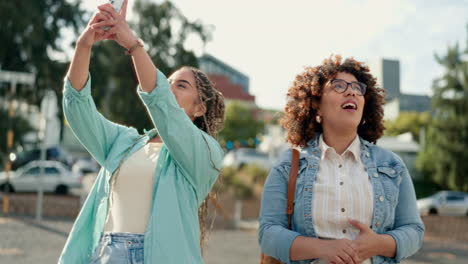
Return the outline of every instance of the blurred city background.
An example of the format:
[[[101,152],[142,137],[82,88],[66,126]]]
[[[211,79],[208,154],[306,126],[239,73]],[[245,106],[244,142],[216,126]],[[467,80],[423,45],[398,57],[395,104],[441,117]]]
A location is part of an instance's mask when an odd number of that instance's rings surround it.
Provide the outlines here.
[[[129,23],[136,34],[144,40],[145,47],[159,69],[168,74],[183,65],[197,66],[206,72],[225,97],[227,105],[225,126],[218,138],[226,152],[222,177],[214,188],[219,206],[212,206],[209,222],[212,227],[205,255],[206,263],[258,263],[260,254],[256,233],[263,184],[278,155],[289,147],[285,142],[285,132],[278,123],[285,103],[287,89],[304,66],[314,66],[333,53],[351,56],[368,63],[380,86],[386,90],[385,122],[386,132],[377,144],[400,155],[408,167],[415,186],[419,209],[427,228],[423,249],[405,263],[467,263],[468,253],[468,1],[403,1],[339,0],[327,1],[167,1],[129,0]],[[82,204],[100,168],[73,135],[61,111],[62,85],[75,43],[95,9],[104,0],[17,0],[0,1],[0,263],[55,263]],[[93,97],[99,110],[110,120],[142,130],[152,128],[151,122],[135,92],[136,81],[130,58],[116,42],[104,41],[93,48],[90,71],[93,76]]]

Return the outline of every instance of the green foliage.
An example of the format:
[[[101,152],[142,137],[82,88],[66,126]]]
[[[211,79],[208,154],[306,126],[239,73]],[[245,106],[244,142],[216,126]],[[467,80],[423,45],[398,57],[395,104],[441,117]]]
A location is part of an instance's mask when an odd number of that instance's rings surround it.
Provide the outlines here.
[[[64,36],[64,30],[68,29],[77,33],[78,28],[83,24],[82,16],[84,12],[80,8],[80,1],[73,2],[65,0],[42,1],[30,0],[23,0],[19,1],[0,1],[0,37],[1,41],[0,56],[0,69],[6,71],[34,72],[36,76],[34,87],[26,87],[18,83],[16,95],[19,100],[38,105],[47,89],[52,89],[58,92],[62,86],[67,64],[56,59],[52,55],[63,51],[64,46],[61,40]],[[14,132],[14,146],[22,144],[21,139],[25,133],[32,131],[31,127],[25,119],[15,115],[12,125]],[[6,136],[8,123],[7,112],[0,110],[0,152],[6,156]],[[10,84],[6,83],[0,83],[0,96],[5,98],[8,93]]]
[[[427,197],[432,195],[439,191],[445,189],[438,184],[430,180],[416,180],[413,182],[416,194],[417,199],[419,199]]]
[[[241,168],[237,169],[233,167],[224,167],[222,175],[222,180],[216,185],[214,189],[220,192],[231,192],[236,199],[248,199],[260,195],[260,191],[269,172],[259,166],[253,165],[246,165]]]
[[[264,127],[264,123],[255,119],[253,109],[247,107],[240,103],[236,102],[232,102],[227,105],[225,115],[225,121],[223,130],[219,134],[220,139],[227,141],[233,141],[246,140],[256,138],[259,133],[263,132]]]
[[[30,0],[23,0],[19,1],[0,1],[0,38],[2,41],[0,52],[0,59],[1,69],[11,71],[36,72],[36,80],[34,91],[18,87],[18,96],[38,105],[46,89],[54,88],[57,92],[62,86],[62,81],[67,66],[65,63],[55,60],[51,55],[55,52],[59,52],[63,51],[63,46],[60,41],[66,28],[74,30],[76,34],[79,27],[83,22],[82,17],[84,12],[80,8],[80,1],[72,2],[65,0],[42,1]]]
[[[396,136],[403,133],[410,132],[415,140],[415,141],[420,142],[420,132],[422,128],[428,129],[427,128],[431,119],[430,113],[406,112],[401,112],[395,121],[386,121],[385,124],[386,129],[385,133],[390,136]]]
[[[433,90],[434,94],[432,99],[433,119],[429,126],[426,141],[426,147],[422,153],[418,156],[417,167],[427,176],[429,175],[433,180],[444,188],[468,191],[468,113],[468,62],[466,58],[468,54],[468,50],[462,52],[457,45],[448,48],[446,56],[436,56],[437,61],[445,68],[445,74],[440,78],[435,80],[433,84]]]

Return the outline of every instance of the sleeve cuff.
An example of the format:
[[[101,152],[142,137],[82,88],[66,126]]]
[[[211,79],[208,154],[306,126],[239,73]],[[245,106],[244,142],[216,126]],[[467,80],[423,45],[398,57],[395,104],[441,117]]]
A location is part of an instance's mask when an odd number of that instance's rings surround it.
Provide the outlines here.
[[[138,95],[140,96],[144,103],[148,105],[152,105],[164,98],[172,93],[170,90],[170,85],[166,77],[161,71],[157,70],[157,80],[156,87],[150,92],[146,92],[142,90],[140,85],[138,85],[137,90]]]
[[[391,236],[392,236],[395,241],[396,245],[396,250],[395,257],[393,258],[387,258],[387,260],[393,260],[393,263],[398,263],[403,259],[402,252],[402,247],[401,242],[398,236],[398,235],[391,231],[386,233],[387,234]]]
[[[282,252],[280,252],[281,256],[286,256],[284,257],[286,258],[281,260],[286,263],[291,263],[290,250],[291,247],[293,242],[300,234],[296,232],[288,232],[284,238],[284,243],[288,246],[281,247]]]
[[[88,72],[88,78],[86,83],[84,87],[79,91],[74,88],[71,83],[67,75],[64,80],[64,84],[63,95],[68,98],[72,97],[80,99],[81,98],[87,98],[91,96],[91,76]]]

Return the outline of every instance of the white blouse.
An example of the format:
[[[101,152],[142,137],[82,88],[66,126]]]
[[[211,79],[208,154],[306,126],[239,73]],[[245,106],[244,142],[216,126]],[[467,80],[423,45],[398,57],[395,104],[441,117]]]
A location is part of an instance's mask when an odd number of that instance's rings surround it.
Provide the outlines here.
[[[153,185],[153,179],[157,160],[163,143],[152,143],[150,142],[130,156],[129,158],[122,163],[119,174],[113,176],[111,184],[111,194],[107,220],[105,227],[105,232],[127,232],[141,234],[145,232],[151,209]]]
[[[358,229],[353,227],[347,220],[352,219],[357,220],[366,225],[370,226],[373,214],[373,189],[368,175],[364,168],[360,156],[361,153],[359,137],[356,137],[348,148],[340,156],[336,153],[335,149],[327,145],[324,141],[321,135],[319,141],[319,146],[322,152],[320,164],[313,190],[312,211],[315,232],[319,238],[338,239],[344,238],[352,240],[356,239],[359,233]],[[361,263],[367,264],[371,264],[371,258]],[[323,263],[320,261],[316,261],[312,263]]]

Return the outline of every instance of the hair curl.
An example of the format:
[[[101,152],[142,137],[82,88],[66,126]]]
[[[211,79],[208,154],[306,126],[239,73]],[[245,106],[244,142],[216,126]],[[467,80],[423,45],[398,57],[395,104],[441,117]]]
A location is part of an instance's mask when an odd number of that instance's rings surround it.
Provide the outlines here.
[[[285,115],[281,118],[280,122],[287,132],[287,141],[294,146],[305,147],[310,140],[314,138],[317,132],[322,132],[322,126],[316,121],[316,117],[319,107],[324,85],[330,80],[336,77],[339,72],[345,72],[354,75],[357,80],[366,84],[367,88],[365,95],[364,94],[365,103],[362,120],[358,127],[358,135],[364,139],[375,144],[378,139],[382,136],[385,128],[383,122],[383,118],[384,90],[378,87],[376,79],[370,72],[369,67],[362,62],[357,61],[353,58],[347,58],[342,63],[342,57],[338,55],[325,59],[321,65],[314,67],[306,67],[302,73],[297,75],[293,84],[289,89],[287,94],[288,100],[285,109]]]

